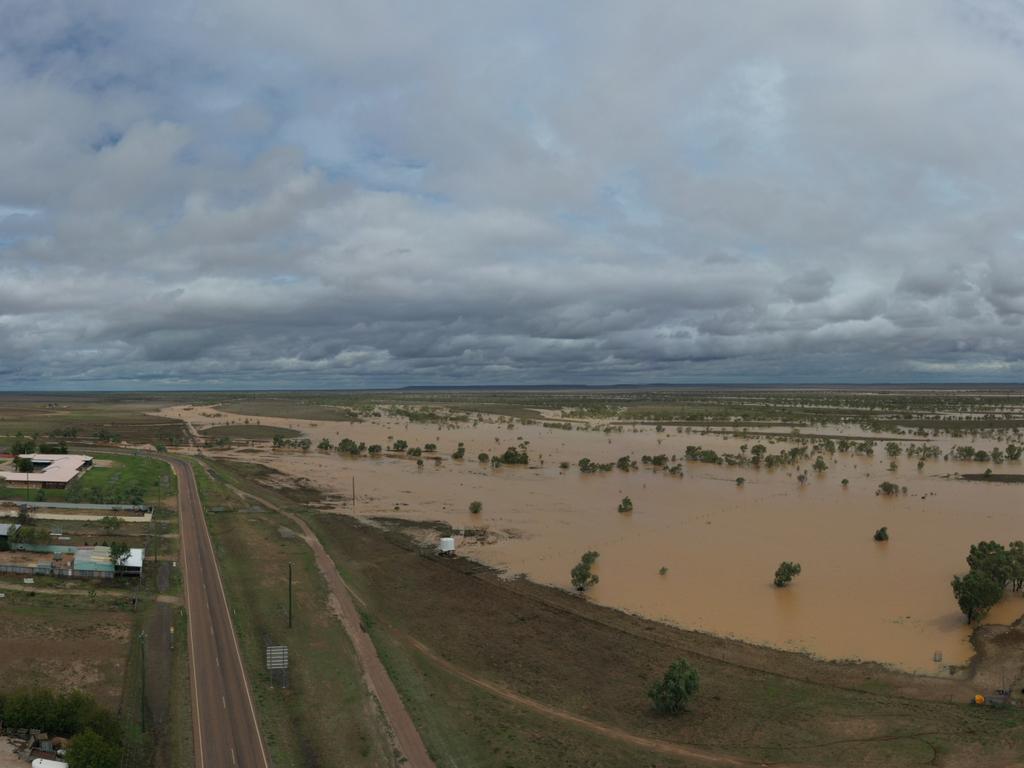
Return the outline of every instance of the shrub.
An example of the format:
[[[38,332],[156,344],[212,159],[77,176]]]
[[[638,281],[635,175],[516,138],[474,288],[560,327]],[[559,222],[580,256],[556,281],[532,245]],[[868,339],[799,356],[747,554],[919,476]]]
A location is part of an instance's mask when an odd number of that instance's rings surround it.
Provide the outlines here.
[[[699,690],[699,675],[696,669],[684,659],[679,659],[671,664],[662,679],[652,684],[648,691],[648,695],[656,711],[663,714],[677,714],[683,711],[691,697]]]
[[[800,564],[787,561],[783,561],[777,569],[774,575],[774,583],[776,587],[783,587],[789,584],[796,575],[800,574],[801,570]]]
[[[470,502],[469,507],[469,511],[474,514],[479,514],[482,510],[482,502],[475,500]]]
[[[571,584],[579,591],[581,592],[599,582],[599,578],[591,572],[593,564],[600,555],[595,551],[588,551],[582,555],[580,561],[571,571]]]

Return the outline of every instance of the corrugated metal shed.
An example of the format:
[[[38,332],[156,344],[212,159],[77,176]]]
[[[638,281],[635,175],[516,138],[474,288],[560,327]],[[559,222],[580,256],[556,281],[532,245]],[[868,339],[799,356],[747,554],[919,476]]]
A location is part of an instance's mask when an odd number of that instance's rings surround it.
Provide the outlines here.
[[[110,557],[111,553],[110,547],[105,546],[79,547],[75,553],[74,566],[76,571],[113,573],[115,569]]]

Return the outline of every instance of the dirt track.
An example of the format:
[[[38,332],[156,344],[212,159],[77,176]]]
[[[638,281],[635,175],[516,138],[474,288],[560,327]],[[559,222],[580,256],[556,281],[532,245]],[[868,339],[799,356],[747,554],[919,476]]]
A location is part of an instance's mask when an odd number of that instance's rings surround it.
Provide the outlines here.
[[[433,768],[434,764],[391,679],[379,658],[372,641],[362,627],[360,618],[347,585],[342,580],[334,563],[318,539],[301,517],[283,510],[278,510],[301,528],[304,540],[314,553],[318,568],[327,582],[331,595],[331,607],[342,623],[356,651],[367,687],[378,700],[388,722],[395,748],[404,756],[411,768]]]

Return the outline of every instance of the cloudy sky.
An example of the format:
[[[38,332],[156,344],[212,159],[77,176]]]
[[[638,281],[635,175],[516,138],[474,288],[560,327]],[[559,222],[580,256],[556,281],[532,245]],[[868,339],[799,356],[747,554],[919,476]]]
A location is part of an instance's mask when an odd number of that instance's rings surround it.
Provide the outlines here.
[[[309,0],[146,3],[110,0],[0,1],[0,388],[342,387],[506,383],[1022,381],[1024,374],[1024,5],[1020,0],[782,0],[778,2],[432,2]]]

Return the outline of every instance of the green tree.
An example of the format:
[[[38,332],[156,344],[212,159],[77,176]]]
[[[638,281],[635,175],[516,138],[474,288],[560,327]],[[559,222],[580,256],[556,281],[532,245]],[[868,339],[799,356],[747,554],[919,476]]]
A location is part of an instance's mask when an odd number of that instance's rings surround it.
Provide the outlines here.
[[[1007,551],[1009,562],[1009,578],[1013,591],[1020,591],[1024,585],[1024,542],[1018,540],[1010,543]]]
[[[813,469],[818,472],[823,472],[828,469],[828,465],[822,456],[819,455],[813,465]]]
[[[598,576],[592,573],[592,567],[594,563],[599,557],[599,553],[595,551],[589,551],[583,554],[580,561],[571,571],[571,580],[572,584],[578,591],[582,592],[599,581]]]
[[[652,684],[648,691],[648,695],[656,711],[663,714],[677,715],[684,710],[688,702],[699,689],[699,675],[696,669],[684,659],[679,659],[671,664],[662,679]]]
[[[887,529],[888,528],[884,526],[876,530],[873,537],[875,541],[881,542],[889,540],[889,535]]]
[[[951,583],[954,596],[961,610],[965,614],[968,623],[972,623],[975,619],[979,619],[994,605],[998,602],[1002,595],[1004,587],[990,575],[982,571],[972,570],[962,577],[955,575]]]
[[[123,542],[113,542],[110,547],[110,562],[117,567],[121,562],[130,551],[130,547]]]
[[[477,514],[481,512],[483,507],[482,502],[475,500],[470,502],[469,507],[469,511],[474,514]]]
[[[984,573],[990,577],[1002,587],[1006,586],[1010,578],[1011,570],[1011,556],[1002,545],[994,541],[983,541],[971,546],[967,558],[967,562],[971,570]]]
[[[788,561],[783,561],[777,569],[774,575],[774,583],[776,587],[783,587],[789,584],[795,576],[801,573],[801,567],[799,563],[795,563]]]
[[[628,495],[622,499],[618,506],[618,513],[627,513],[633,511],[633,503]]]
[[[73,738],[66,757],[69,768],[118,768],[120,761],[120,755],[117,747],[109,743],[91,729],[87,729]]]

